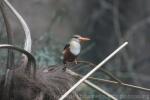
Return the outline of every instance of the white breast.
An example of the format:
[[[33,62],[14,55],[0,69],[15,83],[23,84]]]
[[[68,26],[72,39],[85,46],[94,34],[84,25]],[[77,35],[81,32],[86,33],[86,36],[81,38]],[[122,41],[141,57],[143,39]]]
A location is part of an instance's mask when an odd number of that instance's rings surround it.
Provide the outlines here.
[[[78,55],[80,52],[81,47],[79,42],[75,41],[71,41],[70,44],[70,49],[71,53],[75,54],[73,55]]]

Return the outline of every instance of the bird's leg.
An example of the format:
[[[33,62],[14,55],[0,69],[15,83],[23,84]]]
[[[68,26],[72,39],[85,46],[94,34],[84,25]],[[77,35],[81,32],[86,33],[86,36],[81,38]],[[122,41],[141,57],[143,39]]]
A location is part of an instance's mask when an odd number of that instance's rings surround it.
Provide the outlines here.
[[[67,65],[68,64],[64,64],[63,71],[66,71]]]
[[[75,64],[77,64],[77,59],[75,59]]]
[[[66,71],[67,65],[67,63],[65,59],[63,59],[63,62],[64,66],[62,70],[65,71]]]

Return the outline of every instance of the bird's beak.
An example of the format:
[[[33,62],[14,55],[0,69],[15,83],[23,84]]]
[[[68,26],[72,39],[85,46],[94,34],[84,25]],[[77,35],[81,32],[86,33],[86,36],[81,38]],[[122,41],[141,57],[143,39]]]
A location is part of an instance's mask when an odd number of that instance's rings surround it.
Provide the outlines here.
[[[84,37],[82,37],[78,38],[82,41],[86,41],[90,40],[90,38]]]

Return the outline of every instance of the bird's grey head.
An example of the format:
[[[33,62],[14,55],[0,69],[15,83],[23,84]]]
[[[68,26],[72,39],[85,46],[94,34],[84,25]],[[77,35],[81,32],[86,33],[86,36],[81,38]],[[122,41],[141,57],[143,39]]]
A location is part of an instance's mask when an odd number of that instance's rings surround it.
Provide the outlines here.
[[[89,38],[83,37],[79,35],[74,35],[71,40],[74,41],[79,42],[91,40]]]
[[[79,35],[74,35],[71,40],[73,41],[80,42],[80,40],[81,36]]]

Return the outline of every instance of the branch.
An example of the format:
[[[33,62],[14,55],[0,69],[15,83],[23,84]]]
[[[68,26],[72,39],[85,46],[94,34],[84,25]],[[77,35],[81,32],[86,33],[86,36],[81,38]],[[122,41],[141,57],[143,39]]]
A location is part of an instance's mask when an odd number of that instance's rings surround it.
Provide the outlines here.
[[[2,2],[0,2],[0,8],[4,21],[6,29],[7,37],[8,41],[9,42],[7,43],[12,45],[13,43],[13,36],[11,30],[10,24],[7,17],[4,6]],[[9,68],[14,66],[14,55],[13,51],[9,50],[8,51],[7,64],[7,68]]]
[[[106,70],[105,70],[102,68],[98,70],[102,71],[104,74],[105,74],[119,83],[123,83],[123,82],[112,74]],[[93,63],[88,61],[77,61],[77,63],[84,63],[94,67],[97,65]]]
[[[85,80],[84,83],[85,83],[91,87],[96,89],[98,91],[105,95],[113,100],[119,100],[113,96],[99,87],[91,82],[87,80]]]
[[[31,37],[30,30],[27,24],[23,18],[16,10],[9,2],[8,0],[4,0],[4,3],[9,7],[7,8],[11,8],[10,9],[17,18],[22,26],[24,30],[26,38],[25,40],[25,44],[24,49],[29,52],[31,52],[31,43],[32,45]]]
[[[143,87],[130,84],[125,83],[121,83],[121,84],[115,81],[108,80],[104,79],[100,79],[91,77],[88,79],[90,79],[101,82],[105,83],[114,84],[126,87],[130,88],[137,89],[148,92],[150,92],[150,89],[149,88],[145,88]]]
[[[89,77],[87,78],[98,82],[105,83],[109,84],[118,85],[130,88],[137,89],[148,92],[150,92],[150,89],[149,88],[145,88],[143,87],[130,84],[124,83],[124,82],[120,84],[119,82],[115,81],[114,81],[103,79],[96,78],[92,77]],[[67,72],[77,78],[82,78],[83,76],[70,70],[67,71]]]
[[[23,49],[16,47],[12,45],[6,44],[1,44],[0,47],[2,49],[8,48],[9,49],[16,50],[22,53],[27,56],[28,60],[27,64],[27,68],[31,70],[30,67],[31,66],[33,66],[33,78],[37,77],[36,76],[36,60],[35,59],[30,53]],[[29,74],[30,76],[30,71]]]
[[[10,24],[8,20],[7,15],[5,11],[5,9],[3,4],[4,3],[0,1],[0,8],[4,21],[4,23],[6,28],[7,38],[8,44],[11,44],[12,46],[13,42],[13,36],[11,30]],[[5,78],[4,86],[6,87],[6,85],[7,85],[10,80],[11,82],[10,77],[11,77],[9,73],[10,70],[9,69],[13,67],[14,67],[14,52],[13,51],[8,49],[7,62],[7,68]]]
[[[84,83],[93,88],[99,92],[105,95],[113,100],[117,100],[117,98],[116,98],[107,92],[102,89],[98,86],[94,84],[88,80],[85,80]],[[76,73],[71,70],[68,69],[65,71],[73,76],[77,77],[78,78],[82,78],[82,75],[80,75]],[[91,78],[90,76],[89,78]]]
[[[25,41],[24,49],[30,53],[31,53],[31,48],[32,42],[31,37],[30,30],[27,24],[23,18],[11,4],[11,2],[10,4],[8,0],[4,0],[4,2],[6,5],[12,12],[17,18],[22,26],[23,29],[25,33],[26,38]],[[27,66],[31,65],[29,64],[33,62],[30,61],[27,61],[27,57],[23,54],[23,62],[24,60],[23,65]],[[30,67],[26,67],[28,68],[26,69],[29,73],[30,71],[29,70],[31,69],[27,69]]]
[[[126,42],[123,44],[117,49],[107,57],[94,68],[81,79],[74,85],[63,95],[58,99],[60,100],[64,100],[73,90],[77,87],[85,80],[96,71],[100,68],[109,60],[115,55],[129,43],[127,42]]]

